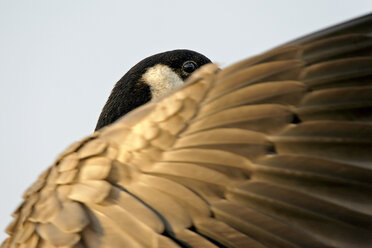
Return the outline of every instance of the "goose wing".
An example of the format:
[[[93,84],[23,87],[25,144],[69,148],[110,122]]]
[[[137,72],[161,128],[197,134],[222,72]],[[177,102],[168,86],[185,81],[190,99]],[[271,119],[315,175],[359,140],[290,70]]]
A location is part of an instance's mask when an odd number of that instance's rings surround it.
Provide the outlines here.
[[[187,85],[163,99],[143,106],[116,122],[68,148],[56,161],[24,194],[24,202],[14,213],[14,220],[7,229],[10,236],[1,247],[257,247],[370,247],[372,243],[372,73],[372,14],[292,42],[260,55],[243,61],[221,70],[214,65],[207,65],[191,77]]]

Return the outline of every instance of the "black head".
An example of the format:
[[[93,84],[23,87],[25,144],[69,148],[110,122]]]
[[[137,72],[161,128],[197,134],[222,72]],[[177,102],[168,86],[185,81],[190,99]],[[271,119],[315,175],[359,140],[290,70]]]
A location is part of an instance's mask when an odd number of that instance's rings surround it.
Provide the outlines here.
[[[211,62],[208,58],[203,55],[193,51],[187,50],[173,50],[148,57],[141,61],[133,67],[117,82],[110,95],[101,113],[95,131],[112,123],[122,116],[134,109],[144,104],[152,99],[161,97],[168,92],[180,86],[192,73],[203,65]]]

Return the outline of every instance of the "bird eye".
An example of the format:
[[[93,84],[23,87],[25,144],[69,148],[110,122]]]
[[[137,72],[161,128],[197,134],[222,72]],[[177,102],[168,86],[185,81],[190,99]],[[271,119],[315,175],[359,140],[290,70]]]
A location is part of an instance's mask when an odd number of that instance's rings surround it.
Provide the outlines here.
[[[185,71],[187,73],[191,73],[197,69],[197,66],[195,62],[191,61],[188,61],[184,63],[183,66],[183,71]]]

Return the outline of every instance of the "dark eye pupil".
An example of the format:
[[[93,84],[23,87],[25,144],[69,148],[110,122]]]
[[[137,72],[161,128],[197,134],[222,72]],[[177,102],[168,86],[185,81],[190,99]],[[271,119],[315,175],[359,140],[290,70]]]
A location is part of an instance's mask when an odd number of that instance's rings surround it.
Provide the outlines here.
[[[191,62],[186,62],[183,66],[183,70],[188,73],[190,73],[196,70],[196,65],[195,63],[190,61]]]

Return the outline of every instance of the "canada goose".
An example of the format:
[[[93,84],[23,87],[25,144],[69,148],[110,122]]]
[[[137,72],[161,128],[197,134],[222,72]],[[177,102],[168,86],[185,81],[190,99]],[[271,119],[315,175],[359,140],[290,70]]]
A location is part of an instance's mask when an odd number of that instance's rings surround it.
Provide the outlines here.
[[[117,83],[113,89],[101,113],[95,130],[112,123],[130,111],[146,103],[152,99],[155,100],[163,96],[184,84],[184,81],[196,70],[207,63],[211,63],[210,59],[201,54],[188,50],[175,50],[153,55],[141,61],[130,69]]]
[[[113,113],[109,108],[116,102],[107,103],[97,124],[98,131],[85,139],[72,145],[59,156],[56,161],[24,194],[24,203],[14,212],[14,220],[6,230],[10,236],[1,247],[257,247],[370,247],[372,243],[372,196],[371,145],[372,139],[371,82],[372,68],[371,47],[372,15],[368,15],[311,35],[220,70],[205,57],[195,53],[203,68],[191,75],[184,86],[167,96],[165,91],[146,87],[147,97],[141,100],[149,100],[149,94],[158,98],[115,121],[117,117],[129,109]],[[175,67],[168,64],[162,67],[168,76],[183,78],[178,70],[187,60]],[[139,75],[142,80],[146,73],[159,64],[157,60]],[[200,63],[191,58],[190,71]]]

